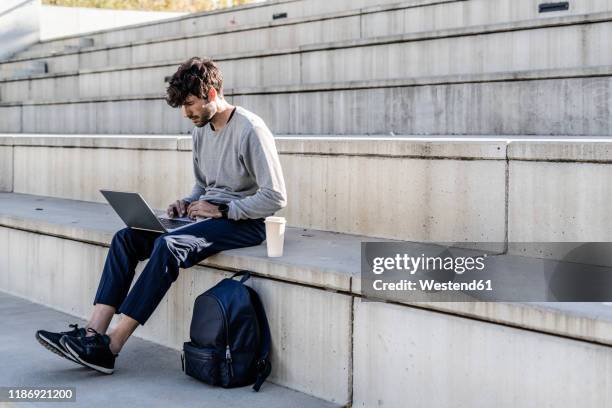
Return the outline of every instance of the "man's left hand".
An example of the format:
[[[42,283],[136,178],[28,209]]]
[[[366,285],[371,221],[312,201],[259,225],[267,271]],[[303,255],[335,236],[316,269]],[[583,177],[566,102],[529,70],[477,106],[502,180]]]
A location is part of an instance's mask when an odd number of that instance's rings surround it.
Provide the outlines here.
[[[194,219],[197,217],[202,217],[221,218],[222,214],[219,210],[217,206],[206,201],[203,200],[199,201],[195,201],[190,204],[187,209],[187,213],[190,218]]]

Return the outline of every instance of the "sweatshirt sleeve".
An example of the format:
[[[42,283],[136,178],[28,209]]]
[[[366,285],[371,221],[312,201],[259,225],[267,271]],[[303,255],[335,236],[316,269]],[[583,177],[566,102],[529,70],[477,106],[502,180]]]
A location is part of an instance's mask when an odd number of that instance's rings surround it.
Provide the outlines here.
[[[205,193],[205,189],[196,181],[192,190],[191,194],[186,197],[185,197],[181,200],[191,203],[191,202],[199,200],[200,196],[204,195]]]
[[[259,125],[250,129],[241,144],[241,154],[247,171],[254,177],[259,190],[253,195],[228,203],[228,218],[233,220],[262,218],[272,215],[279,210],[285,207],[287,203],[285,184],[282,169],[272,133],[265,125]]]
[[[205,188],[206,184],[206,179],[204,174],[203,174],[198,162],[198,158],[197,133],[194,129],[192,139],[193,143],[192,154],[193,171],[195,179],[195,183],[190,194],[182,199],[183,200],[189,203],[199,200],[200,196],[204,195],[206,192]]]

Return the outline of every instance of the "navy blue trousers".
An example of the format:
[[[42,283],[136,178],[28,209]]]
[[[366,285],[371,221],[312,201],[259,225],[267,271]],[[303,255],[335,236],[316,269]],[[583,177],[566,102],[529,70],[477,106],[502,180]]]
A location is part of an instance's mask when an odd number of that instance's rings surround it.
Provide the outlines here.
[[[237,221],[225,219],[211,219],[182,228],[178,231],[163,234],[126,228],[119,231],[113,237],[93,305],[100,303],[115,307],[117,311],[131,317],[143,325],[152,314],[161,301],[173,282],[178,278],[179,268],[189,268],[210,256],[221,251],[261,244],[265,238],[265,225],[262,219]],[[132,288],[130,288],[138,262],[150,259]]]

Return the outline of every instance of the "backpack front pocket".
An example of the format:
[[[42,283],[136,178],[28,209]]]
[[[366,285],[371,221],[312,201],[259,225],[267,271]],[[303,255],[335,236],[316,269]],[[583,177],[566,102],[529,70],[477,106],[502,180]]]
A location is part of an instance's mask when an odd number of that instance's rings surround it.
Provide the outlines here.
[[[190,342],[186,342],[183,349],[184,361],[184,372],[188,375],[204,382],[208,384],[216,386],[221,385],[220,376],[220,366],[224,360],[218,356],[217,350],[210,348],[201,348],[194,345]]]

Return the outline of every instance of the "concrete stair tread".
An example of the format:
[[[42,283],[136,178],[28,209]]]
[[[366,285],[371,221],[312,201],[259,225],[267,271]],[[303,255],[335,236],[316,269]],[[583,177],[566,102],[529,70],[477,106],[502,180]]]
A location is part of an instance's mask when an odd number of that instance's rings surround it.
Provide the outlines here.
[[[296,18],[287,18],[276,21],[238,25],[232,27],[220,28],[205,32],[194,34],[163,36],[139,40],[97,45],[82,50],[87,52],[147,44],[215,35],[264,28],[314,21],[325,19],[331,19],[352,16],[357,16],[363,13],[379,12],[418,7],[420,4],[395,3],[390,5],[381,5],[344,11],[338,11]],[[0,60],[0,65],[5,62],[14,62],[60,55],[73,54],[81,51],[65,51],[51,50],[47,52],[43,50],[36,50],[40,55],[31,55],[33,50],[27,49],[9,59]],[[42,45],[64,40],[90,37],[95,34],[117,31],[117,27],[113,29],[103,30],[39,42],[32,47],[37,49]],[[173,20],[179,22],[183,20],[196,18],[224,10],[210,12],[198,13],[166,20],[162,23],[167,23]],[[251,8],[292,2],[296,0],[285,0],[283,1],[269,1],[264,4],[243,5],[242,8]],[[126,29],[157,25],[159,22],[143,23],[120,28]],[[426,4],[431,2],[434,6],[437,1],[421,2]]]
[[[370,38],[357,38],[348,40],[301,45],[293,48],[256,50],[247,52],[231,52],[214,55],[215,60],[220,61],[232,59],[243,59],[249,57],[261,57],[347,48],[364,47],[388,44],[441,39],[453,37],[486,35],[502,32],[528,30],[561,26],[607,22],[612,21],[612,12],[600,12],[596,13],[545,18],[539,18],[515,22],[499,23],[429,31],[399,34]],[[81,52],[91,52],[149,44],[159,43],[225,34],[233,31],[238,32],[287,24],[303,23],[323,19],[338,18],[361,14],[361,10],[351,11],[298,19],[284,20],[280,23],[267,23],[214,31],[207,33],[177,36],[161,37],[153,39],[129,42],[118,44],[85,47],[78,50],[56,51],[32,55],[27,54],[0,62],[0,69],[3,63],[21,62],[65,55],[77,54]],[[87,69],[83,72],[94,71],[105,71],[123,68],[123,66],[100,69]],[[176,62],[164,61],[155,61],[155,65],[171,64]],[[147,63],[142,66],[149,66],[153,63]],[[127,65],[132,67],[141,65]]]
[[[201,264],[224,270],[248,269],[258,275],[284,281],[348,293],[360,294],[360,242],[365,241],[391,241],[368,237],[295,228],[288,228],[285,246],[285,257],[272,259],[266,257],[265,245],[223,252],[208,259]],[[566,304],[553,303],[463,302],[402,302],[411,306],[469,317],[484,321],[526,328],[546,333],[551,333],[577,339],[612,345],[612,308],[603,304],[578,303]],[[0,226],[94,244],[108,246],[114,232],[125,226],[108,205],[81,201],[13,193],[0,193]],[[424,244],[412,243],[416,248]],[[565,324],[556,324],[560,320]]]
[[[267,7],[272,4],[276,5],[293,2],[296,0],[267,0],[265,4],[257,3],[245,4],[214,10],[191,13],[187,15],[169,18],[163,20],[148,22],[137,23],[124,26],[98,30],[89,32],[58,37],[40,42],[39,44],[49,43],[82,37],[88,37],[96,34],[109,33],[121,30],[129,30],[140,27],[153,26],[170,22],[182,22],[182,20],[186,20],[221,14],[231,14],[248,9]]]
[[[147,22],[135,24],[114,28],[93,31],[79,34],[63,36],[41,41],[34,45],[37,47],[57,42],[106,33],[111,33],[119,30],[124,31],[142,27],[159,25],[174,22],[180,23],[184,20],[188,20],[221,14],[232,14],[250,9],[265,7],[282,5],[288,3],[293,3],[297,0],[268,0],[264,3],[254,3],[234,6],[230,9],[220,9],[216,10],[192,13],[188,15],[165,19],[161,21]],[[295,22],[305,18],[309,19],[328,18],[335,16],[343,16],[349,13],[372,13],[384,11],[399,10],[410,8],[417,8],[426,5],[435,5],[439,4],[439,0],[422,0],[414,2],[404,2],[396,0],[392,3],[388,4],[380,4],[361,7],[357,9],[345,11],[311,15],[306,17],[296,18],[286,18],[276,22],[272,21],[266,23],[250,24],[247,26],[258,25],[268,26],[275,25],[280,25],[287,21]],[[232,26],[232,28],[243,28],[247,25]],[[464,0],[450,0],[457,2],[466,1]],[[122,44],[130,44],[134,42],[126,42]],[[181,38],[181,36],[175,36],[172,38]]]
[[[0,376],[0,383],[10,386],[49,387],[75,387],[77,402],[65,405],[106,408],[110,405],[117,407],[159,407],[163,406],[180,407],[206,406],[217,407],[317,407],[334,407],[338,405],[268,382],[263,385],[259,393],[254,393],[249,386],[229,390],[209,386],[187,376],[181,371],[180,352],[139,338],[131,338],[117,360],[114,374],[109,376],[99,374],[48,352],[33,339],[35,331],[41,329],[66,331],[70,322],[83,326],[87,323],[65,313],[4,293],[0,291],[0,312],[3,318],[0,352],[4,367]]]
[[[290,13],[288,18],[277,21],[267,21],[262,25],[275,25],[287,22],[295,22],[305,18],[315,19],[324,18],[331,18],[344,15],[358,13],[366,14],[411,9],[419,9],[425,7],[445,6],[451,3],[461,3],[466,0],[450,0],[441,2],[437,0],[426,0],[408,1],[388,0],[384,2],[379,1],[372,4],[368,1],[354,2],[355,6],[349,11],[342,7],[337,11],[329,11],[317,14],[306,14],[302,17],[292,18]],[[122,27],[95,31],[51,39],[37,43],[35,48],[56,42],[60,42],[120,31],[128,31],[144,27],[152,27],[172,23],[183,24],[187,21],[220,14],[238,14],[245,10],[270,7],[271,11],[278,6],[290,5],[290,3],[300,3],[293,0],[270,0],[263,3],[259,3],[236,6],[230,9],[224,9],[195,13],[162,21],[141,23]],[[539,15],[540,19],[552,19],[563,17],[565,13],[552,13],[548,15]],[[229,29],[241,28],[257,24],[249,24],[235,25]],[[591,14],[596,13],[591,11],[579,14]],[[167,38],[181,38],[181,36],[175,36]],[[125,42],[122,44],[130,44],[133,42]]]
[[[39,49],[42,47],[56,45],[62,49],[65,41],[78,41],[82,38],[88,38],[97,35],[112,33],[119,31],[127,31],[141,28],[171,23],[182,24],[185,20],[189,20],[221,14],[230,14],[256,8],[273,6],[296,1],[294,0],[275,0],[273,1],[268,1],[264,4],[258,3],[235,6],[229,9],[223,9],[192,13],[186,15],[149,22],[136,23],[124,26],[92,31],[64,36],[41,41],[34,44],[29,48],[18,53],[10,59],[4,60],[0,60],[0,62],[20,60],[22,55],[26,55],[25,59],[31,58],[30,53],[40,51],[45,52]],[[59,52],[55,49],[48,52],[50,55]],[[99,46],[104,48],[104,45]]]
[[[276,94],[317,92],[385,88],[437,85],[463,84],[493,82],[509,82],[539,80],[550,80],[572,78],[607,77],[612,75],[612,65],[603,66],[517,71],[476,74],[459,74],[412,78],[395,78],[391,79],[333,82],[258,87],[224,88],[224,95],[228,97],[247,95]],[[154,100],[162,100],[166,97],[161,92],[136,95],[122,95],[82,98],[70,98],[51,100],[23,101],[15,102],[0,102],[0,107],[8,106],[47,105],[99,102]]]
[[[60,50],[42,51],[36,54],[30,53],[26,50],[10,59],[0,60],[0,64],[8,62],[15,62],[48,57],[75,54],[83,52],[90,52],[141,45],[152,44],[171,41],[212,36],[234,32],[239,32],[247,30],[252,30],[299,23],[303,23],[325,19],[337,18],[361,14],[360,10],[336,12],[312,16],[280,20],[276,22],[270,22],[240,25],[228,28],[218,29],[213,30],[196,34],[174,35],[170,36],[156,37],[144,40],[139,40],[108,44],[95,45],[91,47],[84,47],[78,50],[70,50],[64,51]],[[86,33],[82,37],[89,37],[93,33]]]
[[[496,160],[515,159],[545,161],[571,160],[576,162],[605,163],[612,163],[612,136],[565,136],[555,135],[534,137],[529,135],[520,136],[492,135],[433,135],[427,136],[413,135],[285,135],[274,135],[278,151],[282,154],[306,154],[345,155],[363,155],[391,157],[425,158],[475,159]],[[118,135],[42,134],[0,134],[0,146],[91,148],[192,151],[192,135]]]
[[[273,132],[279,134],[379,134],[392,132],[396,134],[449,134],[564,135],[609,136],[609,106],[600,101],[609,86],[611,66],[474,75],[443,76],[427,78],[364,81],[332,82],[321,84],[225,89],[230,102],[252,110],[262,117]],[[161,83],[156,94],[114,97],[68,98],[58,101],[5,102],[0,104],[0,131],[10,133],[18,132],[31,133],[149,134],[190,133],[192,125],[164,102]],[[359,114],[375,107],[377,114],[367,115]],[[599,108],[593,109],[584,100],[590,101]],[[312,122],[312,116],[321,119]]]
[[[283,258],[267,258],[265,245],[222,252],[206,260],[201,264],[234,269],[248,268],[262,274],[310,285],[340,290],[350,291],[350,276],[359,272],[359,260],[360,242],[371,238],[353,235],[296,228],[288,228],[285,244],[285,252]],[[49,197],[10,193],[0,193],[0,225],[39,232],[64,238],[108,246],[114,233],[125,226],[110,206],[106,204]]]

